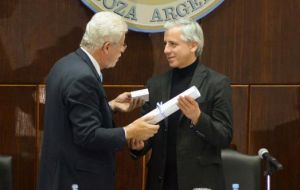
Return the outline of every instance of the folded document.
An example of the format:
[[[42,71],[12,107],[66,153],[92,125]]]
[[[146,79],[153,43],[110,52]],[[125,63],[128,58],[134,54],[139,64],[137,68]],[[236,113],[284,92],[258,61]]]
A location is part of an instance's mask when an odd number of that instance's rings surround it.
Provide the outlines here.
[[[195,86],[193,86],[188,89],[163,104],[161,103],[157,103],[157,105],[156,109],[155,109],[143,116],[143,117],[150,116],[154,116],[154,118],[148,123],[155,124],[159,122],[167,117],[178,110],[179,110],[179,107],[177,105],[178,98],[181,96],[189,96],[193,98],[194,99],[196,99],[201,96],[199,91],[198,90]]]

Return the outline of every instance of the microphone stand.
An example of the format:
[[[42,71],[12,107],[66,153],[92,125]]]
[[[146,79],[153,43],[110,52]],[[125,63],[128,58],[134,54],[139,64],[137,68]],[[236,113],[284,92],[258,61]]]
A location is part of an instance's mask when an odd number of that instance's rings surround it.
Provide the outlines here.
[[[283,168],[282,164],[281,164],[274,158],[270,155],[269,154],[267,149],[263,148],[258,151],[258,153],[260,158],[266,161],[266,172],[265,170],[264,174],[266,177],[267,187],[266,185],[267,190],[270,190],[271,186],[271,175],[272,175],[274,171],[282,170]]]
[[[277,168],[269,162],[267,160],[267,168],[264,174],[265,174],[266,178],[267,186],[266,185],[267,190],[270,190],[271,186],[271,176],[273,173],[273,172],[277,170]]]

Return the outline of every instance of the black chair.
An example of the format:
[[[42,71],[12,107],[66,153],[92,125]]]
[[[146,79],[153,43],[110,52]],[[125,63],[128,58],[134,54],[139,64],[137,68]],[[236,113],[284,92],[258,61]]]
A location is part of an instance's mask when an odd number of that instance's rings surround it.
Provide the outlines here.
[[[12,190],[12,157],[10,156],[6,156],[0,155],[0,190]]]
[[[238,183],[240,187],[241,190],[259,190],[261,185],[261,161],[258,155],[250,156],[252,155],[247,155],[231,149],[226,149],[222,150],[222,156],[223,168],[226,186],[226,190],[232,190],[232,184],[234,183]]]

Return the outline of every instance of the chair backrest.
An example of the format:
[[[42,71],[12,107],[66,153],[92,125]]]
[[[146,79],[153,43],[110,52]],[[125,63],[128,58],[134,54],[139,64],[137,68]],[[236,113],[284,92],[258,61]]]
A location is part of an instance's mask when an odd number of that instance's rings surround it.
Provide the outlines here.
[[[234,183],[238,183],[240,187],[241,190],[258,190],[260,189],[261,173],[261,161],[258,155],[253,155],[255,156],[248,155],[229,149],[226,149],[222,150],[222,155],[223,169],[225,180],[226,186],[226,190],[232,190],[232,184]]]
[[[12,190],[12,157],[10,156],[6,156],[0,155],[0,190]]]

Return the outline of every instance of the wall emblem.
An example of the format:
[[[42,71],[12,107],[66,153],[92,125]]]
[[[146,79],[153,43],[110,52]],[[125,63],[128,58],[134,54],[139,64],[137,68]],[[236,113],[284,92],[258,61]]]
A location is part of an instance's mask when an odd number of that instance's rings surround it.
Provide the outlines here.
[[[187,17],[195,19],[199,19],[205,16],[212,11],[221,4],[225,0],[80,0],[88,7],[95,12],[104,11],[111,11],[118,14],[124,18],[128,24],[128,25],[131,30],[145,32],[150,32],[150,33],[163,31],[163,25],[165,21],[176,19],[183,17]]]

